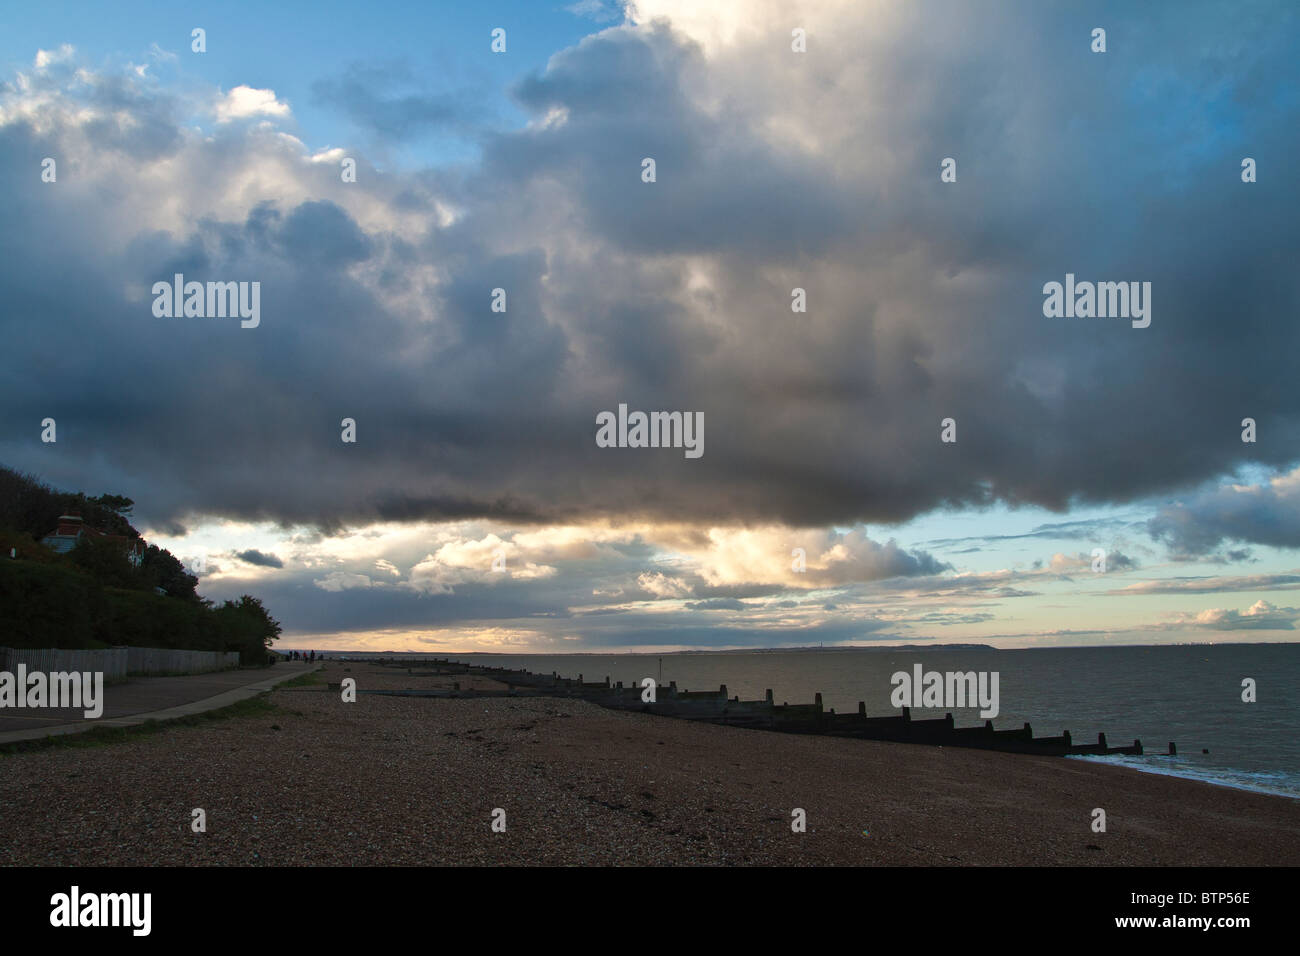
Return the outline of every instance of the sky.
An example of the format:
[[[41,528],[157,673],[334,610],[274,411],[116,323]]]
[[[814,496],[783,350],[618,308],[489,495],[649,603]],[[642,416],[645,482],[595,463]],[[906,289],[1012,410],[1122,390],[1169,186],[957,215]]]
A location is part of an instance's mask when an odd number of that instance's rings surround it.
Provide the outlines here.
[[[196,569],[206,598],[258,594],[285,627],[285,646],[342,649],[569,652],[936,642],[1019,646],[1294,640],[1300,604],[1300,400],[1296,371],[1300,186],[1287,166],[1300,152],[1300,14],[1291,3],[721,2],[549,3],[37,5],[10,9],[0,39],[0,460],[63,489],[131,496],[140,532]],[[702,450],[601,446],[597,417],[620,407],[703,417]],[[159,315],[155,282],[258,282],[259,319]],[[1046,291],[1067,281],[1138,283],[1150,319],[1046,315]]]

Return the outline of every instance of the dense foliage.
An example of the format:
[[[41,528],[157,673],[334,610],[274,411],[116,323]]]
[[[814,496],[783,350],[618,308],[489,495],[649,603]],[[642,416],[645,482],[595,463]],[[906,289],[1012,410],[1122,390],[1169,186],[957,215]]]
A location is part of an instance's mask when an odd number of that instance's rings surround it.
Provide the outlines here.
[[[171,552],[149,544],[138,567],[132,565],[120,540],[85,536],[68,554],[58,554],[40,543],[64,514],[80,514],[87,526],[130,539],[141,537],[128,520],[134,504],[129,498],[108,494],[95,497],[56,491],[37,479],[0,466],[0,646],[81,648],[118,645],[240,652],[243,664],[262,664],[282,628],[257,598],[247,595],[217,606],[196,594],[197,580]]]

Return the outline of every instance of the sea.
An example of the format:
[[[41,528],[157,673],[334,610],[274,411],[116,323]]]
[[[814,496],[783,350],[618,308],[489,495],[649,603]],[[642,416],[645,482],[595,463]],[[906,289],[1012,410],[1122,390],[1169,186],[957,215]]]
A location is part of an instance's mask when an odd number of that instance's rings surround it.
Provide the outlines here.
[[[484,654],[442,655],[454,660],[599,681],[606,677],[632,685],[647,676],[677,683],[678,690],[712,690],[725,683],[729,696],[760,700],[770,688],[777,703],[811,703],[819,691],[825,707],[851,713],[863,701],[869,716],[898,714],[891,704],[892,674],[922,665],[924,671],[998,672],[1000,713],[992,720],[996,729],[1012,729],[1030,723],[1036,736],[1054,736],[1068,729],[1077,743],[1091,743],[1104,731],[1111,747],[1142,740],[1144,756],[1076,757],[1227,786],[1300,798],[1300,644],[1272,643],[1009,649],[943,645],[896,648],[844,648],[632,654]],[[940,717],[950,709],[958,727],[982,724],[978,707],[911,710],[915,718]],[[1243,679],[1255,681],[1255,702],[1243,702]],[[1167,755],[1170,741],[1176,744],[1177,755]]]

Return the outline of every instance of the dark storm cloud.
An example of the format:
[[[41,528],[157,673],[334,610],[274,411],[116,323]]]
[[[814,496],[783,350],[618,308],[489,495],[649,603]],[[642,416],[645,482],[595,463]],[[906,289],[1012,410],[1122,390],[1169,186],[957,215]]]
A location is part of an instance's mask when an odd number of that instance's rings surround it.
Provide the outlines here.
[[[663,25],[608,30],[561,54],[515,90],[535,124],[487,138],[477,170],[374,175],[352,184],[256,123],[196,135],[158,88],[110,78],[88,89],[50,71],[5,89],[0,137],[6,228],[0,236],[0,284],[5,292],[0,459],[65,486],[126,493],[157,523],[201,512],[339,527],[364,520],[496,516],[520,522],[642,517],[716,523],[779,521],[802,526],[901,520],[941,506],[1131,500],[1219,476],[1244,461],[1283,468],[1300,449],[1297,288],[1289,263],[1300,253],[1300,184],[1284,166],[1300,149],[1295,14],[1287,3],[1115,9],[1110,53],[1090,55],[1078,15],[1055,7],[918,5],[871,32],[860,24],[797,64],[775,39],[743,56],[714,59]],[[189,278],[261,281],[262,325],[250,331],[229,320],[153,318],[147,288],[177,270]],[[1045,319],[1041,286],[1070,272],[1081,278],[1152,281],[1152,326],[1139,330],[1115,319]],[[705,454],[595,447],[595,415],[618,407],[704,412]],[[384,76],[357,73],[319,91],[396,140],[455,120],[453,105],[370,93],[400,87]],[[1192,551],[1227,538],[1294,545],[1300,536],[1204,503],[1208,528],[1164,514],[1152,533]],[[1237,440],[1244,414],[1267,423],[1256,446]],[[38,181],[42,155],[64,157],[57,185]],[[1241,156],[1260,159],[1260,182],[1240,183]],[[39,443],[39,421],[58,419],[58,445]],[[938,182],[942,157],[958,158],[958,183]],[[958,442],[939,442],[940,419],[957,418]],[[641,157],[657,158],[658,182],[640,182]],[[793,286],[807,289],[808,313],[789,311]],[[40,125],[16,107],[46,96]],[[338,440],[343,417],[357,420],[357,443]],[[510,297],[505,314],[489,310],[495,287]],[[820,142],[770,132],[792,124]]]
[[[564,181],[580,203],[588,227],[619,250],[650,254],[710,253],[751,255],[767,262],[818,254],[854,231],[853,205],[844,203],[843,183],[828,180],[820,163],[773,149],[742,117],[708,115],[691,100],[691,91],[707,69],[699,49],[675,42],[665,29],[649,32],[607,31],[553,57],[544,73],[522,81],[515,90],[519,102],[536,115],[563,109],[566,118],[563,127],[493,137],[483,158],[487,172],[507,178],[544,177]],[[656,161],[656,183],[641,183],[642,161],[648,157]]]

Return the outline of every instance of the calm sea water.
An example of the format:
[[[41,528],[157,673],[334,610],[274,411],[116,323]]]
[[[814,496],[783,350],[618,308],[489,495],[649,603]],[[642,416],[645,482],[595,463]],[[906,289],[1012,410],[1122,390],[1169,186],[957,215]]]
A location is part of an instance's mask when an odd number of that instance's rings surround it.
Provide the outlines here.
[[[1000,712],[993,722],[997,729],[1016,728],[1029,721],[1038,736],[1055,735],[1067,728],[1078,742],[1093,742],[1102,730],[1113,747],[1140,738],[1148,754],[1142,757],[1089,758],[1231,786],[1300,797],[1300,644],[1217,645],[1031,649],[818,650],[647,655],[455,655],[456,660],[599,680],[606,677],[629,684],[648,676],[666,681],[675,680],[679,690],[708,690],[726,683],[729,695],[759,700],[770,687],[777,703],[811,703],[816,692],[822,692],[824,705],[842,712],[855,710],[860,700],[873,717],[897,713],[890,705],[891,675],[919,663],[928,671],[997,671],[1000,675]],[[977,707],[953,710],[958,727],[981,723]],[[1243,677],[1257,681],[1257,703],[1241,702]],[[942,716],[944,710],[917,709],[915,717]],[[1177,743],[1177,757],[1162,756],[1171,740]]]

